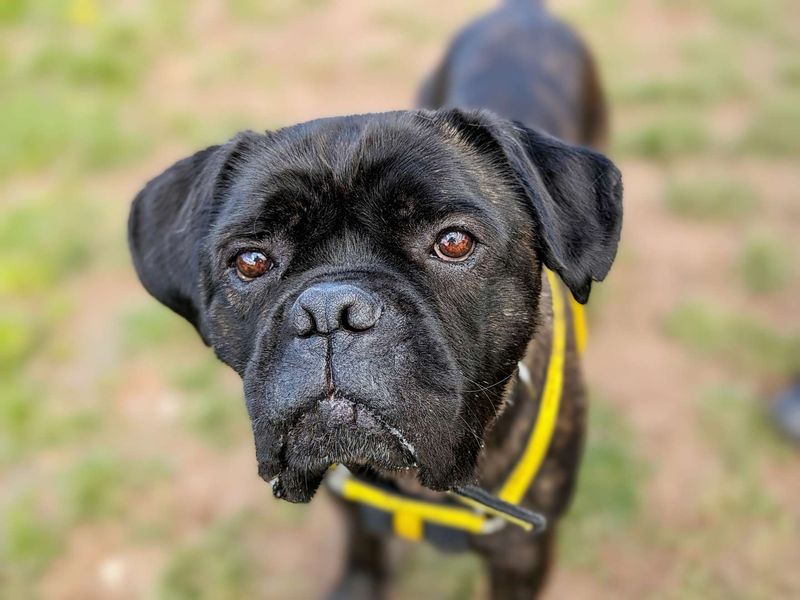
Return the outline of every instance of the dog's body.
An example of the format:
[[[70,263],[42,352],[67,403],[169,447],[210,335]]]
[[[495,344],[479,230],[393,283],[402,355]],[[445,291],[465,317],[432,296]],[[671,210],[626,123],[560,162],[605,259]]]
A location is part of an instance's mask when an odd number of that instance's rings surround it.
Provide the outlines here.
[[[543,0],[505,0],[500,7],[472,23],[457,35],[440,64],[422,86],[418,99],[420,107],[434,109],[444,107],[479,108],[488,109],[503,117],[549,133],[565,141],[600,148],[606,139],[607,117],[604,96],[591,56],[583,43],[570,28],[542,8]]]
[[[193,323],[218,357],[242,375],[261,477],[272,482],[275,495],[293,501],[310,501],[331,463],[344,464],[364,477],[391,478],[409,486],[409,473],[427,490],[443,491],[476,480],[488,490],[500,484],[515,461],[532,426],[549,353],[552,291],[542,275],[543,265],[557,272],[580,303],[587,300],[592,281],[604,278],[615,256],[621,224],[621,179],[615,167],[598,153],[569,145],[484,111],[446,109],[396,112],[318,120],[266,134],[247,133],[177,163],[142,189],[133,204],[129,228],[131,249],[141,281],[154,296]],[[584,427],[584,399],[575,345],[569,334],[561,408],[547,456],[523,503],[555,519],[565,510],[575,481]],[[493,598],[530,598],[541,588],[549,561],[554,529],[538,539],[508,527],[498,533],[473,538],[471,546],[486,557]],[[386,575],[385,539],[366,530],[351,505],[343,504],[349,535],[346,569],[335,594],[342,599],[381,597]],[[426,102],[447,106],[463,101],[471,108],[483,96],[476,83],[460,84],[461,56],[493,30],[488,26],[468,29],[427,87]],[[573,102],[579,114],[589,113],[581,85],[565,85],[561,106]],[[579,48],[557,23],[536,17],[530,23],[559,31],[571,54]],[[568,136],[587,142],[601,129],[594,118]],[[514,378],[519,360],[526,362],[535,390],[529,391]],[[552,131],[575,115],[534,113]],[[461,93],[474,88],[472,101]]]

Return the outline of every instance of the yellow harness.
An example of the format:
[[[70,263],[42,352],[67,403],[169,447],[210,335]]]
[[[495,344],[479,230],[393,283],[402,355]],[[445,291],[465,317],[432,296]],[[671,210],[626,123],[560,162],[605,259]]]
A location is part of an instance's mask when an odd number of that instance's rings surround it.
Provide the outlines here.
[[[358,478],[340,464],[326,478],[330,489],[342,498],[378,512],[378,520],[384,519],[396,536],[415,541],[434,536],[425,534],[443,529],[470,534],[487,534],[496,532],[509,522],[530,530],[533,526],[510,515],[462,497],[449,494],[445,499],[453,498],[465,506],[445,501],[441,502],[417,499]],[[519,504],[532,484],[548,451],[557,421],[562,394],[567,337],[566,303],[555,274],[551,270],[546,271],[551,290],[553,317],[551,349],[537,417],[521,456],[497,494],[500,500],[513,505]],[[586,339],[586,327],[583,307],[570,297],[575,341],[578,351],[582,352]],[[535,395],[528,368],[519,362],[519,379]]]

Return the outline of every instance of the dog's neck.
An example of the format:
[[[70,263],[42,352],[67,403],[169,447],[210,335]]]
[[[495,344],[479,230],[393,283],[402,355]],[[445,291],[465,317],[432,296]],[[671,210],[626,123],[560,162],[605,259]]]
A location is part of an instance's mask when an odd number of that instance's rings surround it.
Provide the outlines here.
[[[542,387],[545,380],[552,341],[553,313],[552,306],[552,292],[546,276],[542,275],[542,290],[539,303],[538,327],[527,347],[526,353],[521,362],[530,374],[530,384],[526,385],[520,380],[519,373],[514,377],[508,388],[503,409],[486,435],[485,448],[479,464],[478,474],[480,483],[484,489],[495,489],[506,479],[524,447],[538,413],[538,405]]]

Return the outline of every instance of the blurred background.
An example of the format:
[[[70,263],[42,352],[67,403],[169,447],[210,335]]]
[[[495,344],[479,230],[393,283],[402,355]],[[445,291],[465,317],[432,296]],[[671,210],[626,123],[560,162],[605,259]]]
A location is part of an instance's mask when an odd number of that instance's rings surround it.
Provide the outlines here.
[[[145,181],[193,150],[225,140],[240,128],[262,130],[319,116],[411,107],[416,87],[460,25],[493,5],[495,0],[170,0],[1,0],[0,13],[0,598],[161,598],[168,599],[307,598],[319,594],[336,575],[341,536],[334,513],[323,495],[306,507],[278,503],[258,477],[239,379],[215,360],[188,325],[147,296],[134,277],[124,239],[129,202]],[[793,0],[549,0],[549,6],[584,34],[599,63],[613,111],[610,153],[624,173],[626,218],[621,253],[609,279],[593,293],[586,370],[592,394],[590,437],[575,505],[563,527],[550,598],[800,598],[800,451],[774,432],[766,417],[769,399],[800,370],[800,3]],[[443,556],[421,547],[398,553],[396,598],[481,598],[485,589],[478,561],[470,556]]]

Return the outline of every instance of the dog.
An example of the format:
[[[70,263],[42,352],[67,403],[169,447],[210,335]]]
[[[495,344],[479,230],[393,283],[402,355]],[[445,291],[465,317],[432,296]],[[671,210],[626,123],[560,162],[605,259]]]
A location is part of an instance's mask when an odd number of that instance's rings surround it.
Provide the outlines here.
[[[137,275],[150,294],[194,325],[204,342],[241,377],[254,436],[258,472],[278,497],[294,502],[310,502],[332,464],[344,465],[358,475],[438,494],[473,482],[492,490],[504,481],[535,421],[553,339],[553,302],[562,291],[543,272],[556,273],[577,302],[586,303],[593,283],[606,277],[616,254],[622,219],[622,180],[618,169],[602,154],[543,133],[541,128],[587,144],[602,132],[598,108],[584,105],[599,93],[583,47],[561,24],[535,9],[514,4],[487,16],[460,35],[421,95],[423,109],[320,119],[265,133],[247,132],[181,160],[146,184],[133,201],[127,233]],[[538,537],[513,527],[469,538],[469,546],[486,559],[491,598],[531,598],[541,589],[551,561],[555,520],[566,508],[573,488],[582,448],[585,402],[576,342],[570,334],[564,351],[562,400],[546,455],[521,504],[545,513],[552,526]],[[344,571],[333,598],[381,598],[387,586],[386,538],[368,528],[354,503],[339,501],[348,526]],[[551,91],[553,103],[539,97],[540,84]],[[518,375],[521,363],[530,378],[526,386]]]

